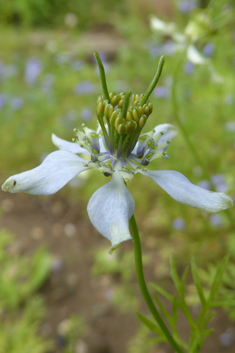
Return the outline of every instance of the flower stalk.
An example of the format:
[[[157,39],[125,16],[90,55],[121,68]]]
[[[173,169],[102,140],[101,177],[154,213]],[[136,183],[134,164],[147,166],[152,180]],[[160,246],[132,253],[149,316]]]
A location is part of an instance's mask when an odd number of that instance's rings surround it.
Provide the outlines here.
[[[133,240],[135,260],[136,271],[138,283],[142,294],[145,301],[149,309],[165,336],[167,340],[173,349],[177,353],[183,353],[183,352],[176,342],[173,337],[162,318],[153,302],[153,301],[150,295],[145,281],[143,269],[142,256],[141,244],[137,225],[133,214],[129,222],[131,233]]]

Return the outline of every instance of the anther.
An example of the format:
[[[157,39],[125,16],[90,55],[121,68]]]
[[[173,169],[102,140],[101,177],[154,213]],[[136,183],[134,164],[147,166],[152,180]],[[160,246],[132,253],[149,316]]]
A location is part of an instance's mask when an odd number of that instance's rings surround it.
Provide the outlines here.
[[[103,175],[107,177],[111,176],[111,173],[106,172],[102,173],[105,174]]]
[[[101,100],[98,104],[97,109],[97,114],[99,115],[103,114],[104,108],[104,104]]]

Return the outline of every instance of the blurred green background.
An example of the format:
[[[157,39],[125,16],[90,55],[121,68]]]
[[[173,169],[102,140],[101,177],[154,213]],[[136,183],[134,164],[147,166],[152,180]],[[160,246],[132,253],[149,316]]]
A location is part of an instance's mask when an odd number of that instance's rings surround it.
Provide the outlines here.
[[[166,54],[166,62],[160,81],[151,98],[154,110],[145,127],[145,132],[162,122],[176,125],[171,96],[172,77],[179,56],[170,37],[151,30],[149,16],[153,14],[166,21],[175,21],[182,32],[199,7],[205,7],[207,2],[175,0],[170,1],[56,0],[1,0],[0,5],[0,175],[2,183],[8,176],[36,167],[47,154],[56,149],[51,142],[51,133],[70,141],[73,137],[73,128],[78,128],[85,122],[91,129],[96,127],[96,97],[103,92],[93,54],[94,49],[99,52],[105,66],[109,91],[124,91],[131,89],[137,93],[144,93],[156,71],[159,55]],[[87,203],[93,192],[107,181],[101,174],[92,171],[72,181],[56,195],[41,197],[0,193],[1,229],[0,241],[0,353],[46,353],[63,352],[72,353],[139,352],[160,352],[155,345],[140,346],[145,340],[145,332],[137,331],[138,323],[133,314],[137,308],[146,310],[139,297],[135,279],[132,246],[131,242],[124,244],[111,258],[107,253],[110,244],[90,225],[86,210]],[[226,192],[230,197],[235,198],[234,174],[235,170],[235,119],[235,26],[233,20],[217,30],[215,35],[197,44],[197,48],[209,61],[211,65],[193,65],[185,56],[181,62],[178,75],[177,96],[181,120],[206,167],[218,191]],[[148,183],[142,175],[137,175],[128,186],[135,200],[136,215],[144,250],[147,278],[162,285],[167,290],[172,290],[169,274],[169,258],[173,253],[180,273],[188,264],[193,254],[208,285],[211,271],[228,251],[232,249],[229,271],[223,289],[224,303],[234,297],[235,231],[225,212],[209,215],[175,202],[152,181]],[[167,151],[171,159],[159,159],[151,163],[151,169],[170,169],[180,171],[193,183],[208,188],[209,184],[180,132]],[[230,317],[221,311],[213,323],[219,327],[204,351],[211,352],[234,352],[235,309],[229,308]],[[189,297],[196,309],[194,294],[189,288]],[[230,339],[229,343],[221,338],[226,331]],[[164,345],[161,352],[171,352]],[[232,14],[234,4],[228,2]]]

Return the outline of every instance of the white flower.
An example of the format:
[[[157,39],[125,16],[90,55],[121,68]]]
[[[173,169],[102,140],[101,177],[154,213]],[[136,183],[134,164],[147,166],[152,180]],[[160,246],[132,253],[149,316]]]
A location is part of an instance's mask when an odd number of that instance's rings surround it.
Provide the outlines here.
[[[41,194],[46,195],[55,193],[77,175],[89,169],[97,169],[106,176],[111,176],[111,180],[105,185],[98,189],[91,197],[88,204],[88,214],[93,225],[102,235],[111,241],[114,250],[121,242],[130,239],[129,220],[134,212],[135,206],[133,198],[125,185],[138,172],[150,178],[163,188],[171,197],[183,204],[208,212],[216,212],[232,206],[232,200],[223,193],[211,192],[192,184],[185,176],[178,172],[170,170],[163,171],[157,170],[149,170],[145,167],[153,160],[160,157],[168,158],[166,149],[176,135],[176,129],[170,124],[157,125],[151,132],[140,135],[140,133],[148,117],[152,111],[152,104],[148,101],[143,104],[143,96],[132,95],[132,105],[129,106],[130,92],[123,94],[110,94],[110,103],[100,95],[98,102],[97,115],[99,123],[98,131],[92,131],[83,124],[83,131],[74,130],[77,137],[74,142],[67,142],[52,134],[52,141],[60,150],[50,153],[39,166],[31,170],[12,176],[6,180],[1,189],[12,193],[23,192],[37,195]],[[78,154],[84,155],[86,153],[88,159],[80,158]]]
[[[175,43],[175,51],[186,51],[186,55],[188,60],[194,64],[202,65],[209,63],[209,59],[204,57],[197,49],[194,44],[198,38],[195,32],[194,27],[190,21],[184,32],[181,32],[178,28],[177,24],[173,22],[168,23],[163,21],[156,17],[153,14],[150,18],[150,25],[153,30],[158,32],[164,35],[170,35]]]

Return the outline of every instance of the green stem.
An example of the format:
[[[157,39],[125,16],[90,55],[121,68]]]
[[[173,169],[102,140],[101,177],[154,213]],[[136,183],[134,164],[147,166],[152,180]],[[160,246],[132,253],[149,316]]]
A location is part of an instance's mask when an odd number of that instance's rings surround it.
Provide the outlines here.
[[[109,95],[106,81],[105,72],[102,62],[98,53],[98,52],[95,51],[94,54],[96,60],[99,68],[99,70],[102,86],[103,92],[106,100],[111,104],[111,101]]]
[[[173,74],[172,91],[172,103],[174,116],[184,138],[196,161],[200,166],[203,172],[205,178],[210,182],[212,190],[216,192],[216,187],[211,178],[210,174],[209,174],[205,165],[199,155],[194,145],[189,137],[189,134],[187,130],[182,123],[180,118],[178,102],[177,97],[177,90],[178,74],[182,56],[180,55],[179,59],[177,63]],[[229,209],[228,209],[224,211],[226,215],[229,220],[234,228],[235,228],[235,221]]]
[[[144,299],[150,311],[173,349],[177,353],[184,353],[175,341],[173,337],[162,318],[154,304],[149,293],[145,280],[143,270],[142,257],[142,253],[140,240],[137,226],[134,215],[130,219],[129,223],[134,245],[135,260],[136,272],[139,286]]]
[[[164,65],[165,60],[165,56],[163,54],[160,58],[158,65],[157,71],[151,83],[143,97],[140,102],[140,105],[143,106],[147,101],[152,92],[156,86],[158,82],[161,75],[162,70]]]
[[[126,118],[126,116],[129,104],[130,97],[132,93],[132,91],[130,90],[128,90],[125,95],[124,98],[123,102],[122,111],[121,118],[124,119]]]

